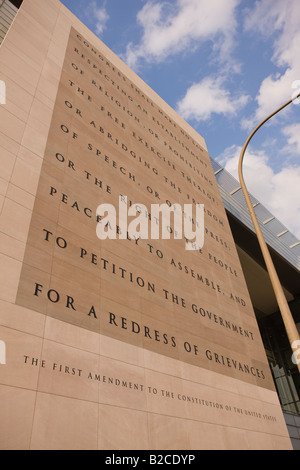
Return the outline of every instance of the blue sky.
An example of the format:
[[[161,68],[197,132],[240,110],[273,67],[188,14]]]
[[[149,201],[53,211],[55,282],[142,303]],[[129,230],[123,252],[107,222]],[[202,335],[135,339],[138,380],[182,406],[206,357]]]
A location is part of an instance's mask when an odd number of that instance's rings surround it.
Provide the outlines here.
[[[238,158],[242,146],[253,128],[269,114],[291,98],[292,94],[300,90],[300,0],[294,0],[128,0],[61,0],[64,4],[110,48],[120,57],[173,108],[205,138],[210,155],[219,161],[236,177]],[[300,104],[293,104],[261,130],[252,143],[245,160],[245,178],[251,192],[300,239]]]

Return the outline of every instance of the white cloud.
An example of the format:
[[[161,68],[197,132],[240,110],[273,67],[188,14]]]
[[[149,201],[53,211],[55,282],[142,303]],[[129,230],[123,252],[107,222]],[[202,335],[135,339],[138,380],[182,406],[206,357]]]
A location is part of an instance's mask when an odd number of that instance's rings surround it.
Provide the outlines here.
[[[101,6],[99,6],[97,1],[93,0],[88,4],[86,12],[86,16],[88,17],[90,21],[94,21],[94,30],[97,35],[101,35],[106,27],[106,25],[109,19],[109,16],[106,10],[106,5],[105,1]]]
[[[293,82],[300,79],[300,63],[299,59],[300,41],[300,4],[299,0],[261,0],[256,2],[253,10],[247,9],[247,13],[245,23],[245,31],[262,34],[261,35],[266,38],[274,37],[274,53],[272,59],[273,63],[278,67],[278,74],[267,76],[263,81],[256,99],[258,106],[254,116],[249,120],[244,122],[244,127],[254,127],[254,124],[262,120],[291,98],[293,91],[292,86]]]
[[[283,167],[279,172],[275,173],[271,167],[271,163],[267,155],[264,151],[256,151],[250,147],[247,151],[244,162],[244,175],[246,184],[250,193],[256,198],[281,222],[296,236],[300,239],[300,200],[299,196],[300,178],[300,166],[292,165]],[[226,149],[218,159],[225,169],[238,180],[238,163],[241,150],[241,147],[233,146]]]
[[[204,121],[209,119],[214,114],[221,114],[225,116],[233,116],[243,107],[247,104],[249,97],[245,95],[239,96],[231,96],[230,92],[224,88],[221,78],[215,79],[211,77],[206,77],[202,82],[195,84],[189,88],[184,98],[178,103],[177,108],[179,114],[185,119],[194,119],[198,121]]]
[[[298,123],[285,127],[283,131],[283,132],[288,138],[288,144],[290,147],[290,152],[296,153],[300,156],[300,124]]]
[[[135,45],[131,43],[127,45],[126,62],[131,67],[136,67],[140,59],[148,61],[161,62],[169,56],[194,47],[198,47],[202,41],[211,41],[215,51],[219,51],[222,57],[228,57],[233,45],[233,36],[236,28],[235,9],[241,0],[228,0],[224,1],[216,0],[177,0],[173,2],[160,2],[149,0],[138,14],[137,19],[143,30],[143,36],[140,44]]]
[[[300,79],[300,63],[299,59],[300,41],[300,0],[260,0],[255,2],[254,7],[247,8],[244,26],[246,32],[252,33],[268,40],[273,39],[273,55],[269,58],[277,68],[277,73],[267,76],[262,82],[256,98],[257,107],[253,116],[249,119],[243,121],[243,128],[252,128],[291,98],[295,91],[292,85]],[[280,170],[276,171],[272,168],[273,162],[265,151],[254,151],[250,146],[245,159],[245,179],[250,191],[256,197],[290,230],[300,239],[300,200],[299,196],[300,178],[300,124],[287,124],[286,118],[292,115],[293,105],[288,108],[281,116],[282,134],[287,138],[287,144],[278,150],[284,156],[285,160]],[[223,153],[223,163],[228,171],[236,173],[240,149],[234,147]]]

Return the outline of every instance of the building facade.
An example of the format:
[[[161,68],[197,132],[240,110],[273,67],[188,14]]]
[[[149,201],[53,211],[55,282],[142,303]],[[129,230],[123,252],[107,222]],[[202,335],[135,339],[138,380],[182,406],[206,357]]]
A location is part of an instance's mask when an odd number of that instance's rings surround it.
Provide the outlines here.
[[[276,307],[269,287],[262,292],[255,283],[260,275],[267,286],[267,279],[237,188],[228,187],[229,177],[208,154],[204,139],[197,133],[57,0],[25,0],[19,3],[5,0],[0,7],[1,30],[6,34],[0,48],[0,79],[5,86],[5,99],[1,105],[0,156],[1,169],[0,218],[0,379],[1,411],[0,448],[5,449],[290,449],[297,446],[297,414],[299,410],[299,381],[292,369]],[[135,210],[139,226],[154,220],[152,208],[156,203],[167,208],[204,205],[204,245],[191,244],[187,251],[185,238],[176,239],[174,226],[168,225],[170,239],[130,237],[120,216],[115,227],[116,239],[99,240],[96,229],[103,221],[97,209],[101,203],[117,207],[123,212]],[[287,238],[288,232],[268,230],[271,217],[265,225],[292,306],[297,317],[299,276],[298,242]],[[201,229],[201,219],[189,219],[194,234]],[[283,410],[294,413],[284,419]],[[111,219],[105,227],[111,229]]]
[[[242,193],[239,183],[217,162],[211,159],[237,248],[254,309],[271,369],[276,388],[295,450],[300,450],[300,422],[299,413],[300,380],[297,367],[292,361],[290,345],[271,284],[268,277],[260,249]],[[300,326],[300,272],[300,241],[255,198],[251,196],[260,223],[283,287],[298,330]]]

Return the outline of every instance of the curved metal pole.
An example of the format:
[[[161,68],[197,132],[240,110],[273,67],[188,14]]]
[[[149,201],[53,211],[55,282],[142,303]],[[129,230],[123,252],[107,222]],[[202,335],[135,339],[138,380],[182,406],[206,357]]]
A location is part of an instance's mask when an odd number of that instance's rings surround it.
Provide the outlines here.
[[[246,150],[251,140],[258,130],[269,120],[278,113],[289,105],[296,99],[300,97],[300,94],[299,94],[270,115],[262,122],[261,122],[251,134],[247,140],[241,152],[239,163],[239,177],[241,185],[246,202],[257,236],[273,288],[286,330],[290,343],[292,349],[298,349],[300,342],[300,337],[282,287],[270,254],[269,250],[265,241],[252,203],[243,176],[243,162]],[[299,373],[300,373],[300,364],[297,364]]]

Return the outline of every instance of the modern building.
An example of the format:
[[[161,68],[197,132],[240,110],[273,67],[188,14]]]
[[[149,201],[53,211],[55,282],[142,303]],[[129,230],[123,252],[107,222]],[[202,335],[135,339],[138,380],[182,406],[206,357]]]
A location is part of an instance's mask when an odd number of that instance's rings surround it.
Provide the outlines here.
[[[276,387],[289,429],[293,444],[296,450],[300,449],[299,433],[300,415],[300,379],[297,367],[291,360],[290,345],[273,290],[268,275],[252,223],[242,192],[240,185],[218,162],[212,159],[213,166],[239,255],[261,333]],[[256,214],[262,228],[264,237],[268,244],[277,271],[283,287],[298,330],[300,329],[300,241],[256,199],[252,195],[251,199],[256,210]]]
[[[261,254],[239,183],[208,154],[204,140],[116,56],[57,0],[2,0],[0,5],[0,78],[5,94],[0,114],[0,449],[300,449],[300,379]],[[205,246],[200,250],[187,251],[175,240],[109,240],[100,242],[96,237],[97,205],[101,202],[117,204],[120,195],[127,195],[131,205],[170,202],[205,204]],[[251,197],[297,325],[300,330],[300,242],[258,201]]]

